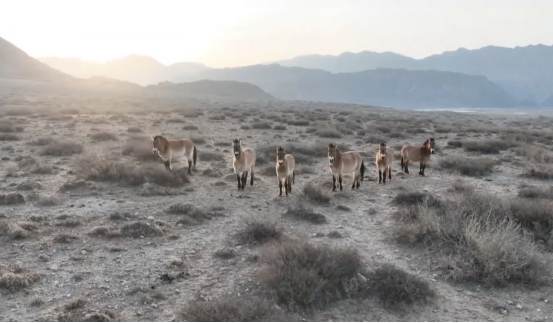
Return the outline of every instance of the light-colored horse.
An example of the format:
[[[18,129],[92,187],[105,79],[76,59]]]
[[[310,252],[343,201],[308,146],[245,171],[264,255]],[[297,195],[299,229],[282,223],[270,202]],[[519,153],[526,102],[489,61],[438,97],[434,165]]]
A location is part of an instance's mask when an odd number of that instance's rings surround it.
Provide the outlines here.
[[[238,189],[244,189],[247,181],[248,172],[251,177],[250,185],[253,185],[254,181],[254,168],[256,160],[256,155],[254,150],[250,148],[241,148],[241,141],[238,139],[233,139],[233,165],[234,171],[237,176],[238,185]]]
[[[354,151],[344,152],[340,152],[337,145],[330,143],[328,146],[328,150],[329,168],[333,175],[333,186],[332,191],[336,191],[336,181],[338,178],[340,189],[342,191],[342,173],[352,173],[353,181],[351,189],[360,188],[360,181],[363,181],[365,168],[363,160],[359,153]]]
[[[284,183],[285,188],[285,192],[286,196],[292,191],[292,184],[295,183],[295,174],[294,170],[295,166],[295,159],[291,154],[287,154],[285,150],[282,146],[276,148],[277,155],[276,158],[276,172],[279,183],[279,189],[280,191],[279,196],[282,196],[282,187]]]
[[[394,155],[392,150],[387,148],[386,143],[380,143],[379,149],[377,153],[375,162],[379,175],[379,183],[386,184],[386,176],[388,175],[390,181],[392,178],[391,174],[392,170],[392,167]]]
[[[430,159],[431,154],[435,154],[435,142],[434,138],[430,138],[425,141],[422,146],[416,146],[408,145],[404,146],[401,150],[401,168],[405,173],[409,173],[408,165],[410,161],[415,162],[420,162],[420,166],[419,175],[425,176],[424,172],[426,165]]]
[[[172,170],[171,160],[185,157],[188,163],[188,173],[191,174],[191,166],[196,166],[197,156],[196,147],[193,142],[187,139],[168,139],[161,135],[151,136],[153,143],[153,147],[152,152],[160,156],[164,163],[167,170]]]

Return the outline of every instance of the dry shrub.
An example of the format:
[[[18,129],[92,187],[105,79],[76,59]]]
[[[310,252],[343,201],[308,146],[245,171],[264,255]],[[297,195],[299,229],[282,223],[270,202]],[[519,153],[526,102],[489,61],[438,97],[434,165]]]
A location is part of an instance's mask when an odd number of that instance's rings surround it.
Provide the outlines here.
[[[476,158],[454,157],[449,158],[445,158],[440,160],[440,166],[445,169],[456,172],[466,176],[485,176],[491,174],[494,166],[495,166],[499,163],[494,160],[486,158]]]
[[[37,201],[37,205],[45,207],[54,206],[58,205],[62,203],[62,200],[60,196],[53,194],[40,194]]]
[[[310,121],[308,120],[288,120],[287,123],[288,125],[299,126],[308,126],[310,125]]]
[[[391,264],[384,264],[375,270],[371,276],[374,291],[386,307],[397,307],[401,305],[410,305],[417,303],[427,304],[435,297],[435,293],[427,282],[414,275],[410,274],[399,268]]]
[[[118,139],[116,135],[110,132],[104,131],[100,132],[96,132],[90,135],[91,138],[95,141],[103,142],[104,141],[114,141]]]
[[[424,202],[428,204],[429,206],[434,207],[439,207],[442,205],[441,201],[436,198],[432,195],[428,193],[412,191],[413,192],[400,192],[391,202],[392,205],[407,207],[416,205],[421,204]]]
[[[553,202],[549,199],[551,195],[544,198],[520,199],[515,200],[510,203],[510,209],[515,220],[523,227],[532,233],[534,241],[541,241],[548,251],[553,251]],[[542,194],[551,194],[551,191],[547,192],[542,192]],[[538,196],[543,197],[544,195]]]
[[[166,233],[160,225],[154,221],[150,222],[135,222],[131,224],[126,225],[121,228],[121,235],[125,237],[133,238],[146,237],[151,237],[162,236]]]
[[[136,127],[128,127],[127,130],[127,132],[132,133],[139,133],[143,131],[140,128]]]
[[[59,243],[67,244],[72,242],[72,241],[80,239],[78,237],[72,234],[65,233],[61,233],[57,235],[52,239],[56,242]]]
[[[206,140],[204,138],[200,137],[193,136],[189,139],[196,145],[202,145],[206,143]]]
[[[38,163],[30,169],[30,173],[34,174],[43,175],[48,175],[53,173],[54,171],[52,166],[50,165],[45,165]]]
[[[342,136],[341,131],[340,131],[334,127],[328,126],[324,127],[320,127],[316,129],[316,133],[319,137],[326,138],[341,138]]]
[[[27,288],[38,280],[38,275],[32,274],[21,268],[16,266],[12,266],[4,267],[0,266],[0,289],[11,291],[16,291]]]
[[[271,124],[270,124],[266,122],[253,122],[251,125],[251,129],[272,129]]]
[[[24,195],[18,192],[9,192],[11,193],[4,194],[0,194],[0,205],[4,206],[9,205],[13,205],[25,203],[25,199]]]
[[[73,141],[67,140],[61,140],[55,139],[57,140],[52,140],[46,145],[44,147],[40,152],[41,155],[46,156],[71,156],[77,154],[83,153],[83,146]]]
[[[225,161],[225,157],[223,154],[214,152],[206,151],[198,151],[197,153],[197,157],[200,161],[213,162],[221,162]]]
[[[536,168],[532,168],[527,172],[522,174],[522,176],[529,178],[541,180],[549,180],[553,179],[553,170],[551,167],[543,166],[537,166]]]
[[[150,183],[168,187],[180,187],[190,182],[187,175],[187,167],[183,167],[172,171],[168,171],[160,165],[143,165],[136,167],[132,167],[116,158],[112,157],[100,156],[93,155],[91,156],[80,156],[73,161],[74,169],[76,175],[87,180],[120,182],[130,186],[139,186],[143,184]]]
[[[177,321],[198,322],[285,322],[292,321],[284,311],[278,308],[269,301],[258,297],[252,297],[242,298],[231,295],[225,295],[208,302],[196,301],[191,302],[180,311],[177,316]]]
[[[279,304],[291,311],[305,310],[310,312],[315,309],[323,309],[333,301],[354,296],[358,291],[357,274],[363,270],[361,260],[356,250],[349,248],[340,249],[323,246],[315,246],[302,242],[280,244],[264,254],[264,262],[268,265],[260,277],[266,287],[273,291]]]
[[[184,128],[181,129],[185,130],[190,131],[198,130],[198,127],[194,125],[189,124],[182,127]]]
[[[286,213],[283,214],[284,217],[288,217],[296,220],[309,222],[313,224],[323,224],[327,223],[327,219],[325,215],[318,213],[302,204],[298,204],[297,206],[288,209]]]
[[[553,199],[553,187],[548,188],[550,189],[545,189],[534,187],[528,187],[526,188],[520,189],[518,193],[518,197],[523,198],[538,198],[549,199]]]
[[[237,252],[234,249],[230,248],[223,248],[218,250],[214,253],[214,257],[222,259],[231,259],[236,257],[237,256]]]
[[[9,133],[0,133],[0,141],[19,141],[20,139],[19,137],[13,134]]]
[[[161,158],[157,155],[152,152],[153,146],[152,139],[149,137],[139,137],[135,137],[129,138],[123,148],[122,153],[123,156],[132,156],[140,161],[157,161]]]
[[[513,142],[503,140],[495,139],[491,139],[489,140],[467,141],[462,141],[462,146],[466,151],[473,152],[477,152],[483,154],[499,154],[502,150],[506,150],[515,146]]]
[[[286,130],[287,128],[286,126],[282,125],[277,125],[273,127],[273,130],[282,131]]]
[[[459,140],[452,140],[447,142],[447,145],[457,148],[462,148],[463,146],[463,142]]]
[[[13,240],[24,239],[28,237],[28,233],[19,223],[15,222],[0,221],[0,236],[5,235],[9,237],[9,238]]]
[[[335,230],[333,231],[331,231],[326,235],[330,238],[336,239],[341,238],[343,238],[343,235],[339,232]]]
[[[244,219],[245,224],[244,228],[237,232],[236,232],[234,236],[238,243],[242,245],[259,245],[274,241],[279,241],[283,236],[283,230],[276,222],[267,218],[263,219],[254,218]]]
[[[547,150],[539,147],[527,145],[522,145],[515,148],[514,151],[518,156],[522,156],[535,162],[538,163],[550,164],[553,163],[553,154]]]
[[[440,208],[428,203],[428,199],[421,203],[400,209],[394,216],[401,223],[393,228],[396,241],[409,245],[422,244],[427,246],[441,257],[442,266],[447,278],[457,282],[475,282],[484,283],[490,286],[501,286],[511,283],[538,284],[546,272],[543,264],[538,260],[536,247],[521,234],[521,226],[509,218],[509,209],[500,199],[471,192],[452,193],[451,199],[440,202]]]
[[[177,224],[192,225],[198,224],[203,222],[206,220],[210,220],[215,217],[225,216],[224,212],[224,208],[215,206],[210,208],[206,210],[203,210],[191,203],[187,202],[184,203],[181,202],[170,205],[165,211],[170,214],[175,214],[180,216],[179,221],[178,219]]]
[[[24,129],[24,128],[19,126],[15,126],[11,124],[4,121],[0,122],[0,132],[7,133],[18,133],[23,131]]]
[[[318,187],[311,183],[307,183],[304,187],[303,189],[303,193],[306,198],[311,202],[317,204],[329,204],[331,200],[331,198]]]

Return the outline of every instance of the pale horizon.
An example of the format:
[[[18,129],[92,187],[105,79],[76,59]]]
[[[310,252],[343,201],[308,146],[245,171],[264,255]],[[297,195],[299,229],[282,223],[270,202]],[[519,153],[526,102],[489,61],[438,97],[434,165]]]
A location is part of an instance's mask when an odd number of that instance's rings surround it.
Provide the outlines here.
[[[488,46],[513,47],[553,43],[553,1],[490,0],[483,3],[476,0],[452,1],[434,0],[427,1],[391,0],[386,2],[367,0],[303,0],[294,4],[291,0],[273,1],[266,0],[140,1],[88,1],[54,0],[48,1],[19,0],[0,2],[0,36],[36,58],[47,57],[76,58],[99,63],[132,55],[148,56],[165,65],[181,62],[194,62],[217,68],[261,64],[306,55],[338,55],[344,52],[393,52],[418,59],[459,48],[476,49]]]

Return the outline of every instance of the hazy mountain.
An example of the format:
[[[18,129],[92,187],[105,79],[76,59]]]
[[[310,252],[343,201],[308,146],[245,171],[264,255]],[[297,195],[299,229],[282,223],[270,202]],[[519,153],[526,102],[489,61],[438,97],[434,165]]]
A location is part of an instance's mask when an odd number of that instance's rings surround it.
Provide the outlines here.
[[[73,79],[72,77],[57,70],[31,57],[11,43],[0,37],[0,78],[11,79],[18,79],[38,81],[67,81]]]
[[[553,93],[552,95],[541,103],[541,107],[553,108]]]
[[[413,71],[402,69],[379,69],[353,73],[341,73],[335,74],[321,70],[308,69],[295,67],[283,67],[276,64],[270,65],[257,65],[237,68],[217,69],[211,69],[189,77],[187,81],[202,79],[219,80],[233,80],[255,84],[270,94],[282,99],[323,101],[356,103],[395,107],[512,107],[519,106],[520,102],[512,98],[499,86],[491,82],[485,76],[473,76],[459,73],[436,71]]]
[[[234,81],[222,81],[203,80],[187,83],[181,83],[177,84],[169,82],[164,82],[157,85],[151,85],[147,87],[148,90],[161,91],[168,91],[178,93],[185,95],[200,95],[249,99],[255,99],[268,100],[275,99],[273,96],[265,92],[259,87],[249,83]]]
[[[52,67],[75,77],[88,78],[92,76],[102,76],[110,78],[128,81],[143,85],[155,84],[166,81],[174,81],[178,75],[194,73],[208,69],[204,64],[184,62],[166,66],[148,56],[130,55],[119,59],[113,60],[103,63],[90,62],[75,58],[69,58],[47,57],[39,58],[40,61],[49,65]]]
[[[357,72],[369,69],[382,68],[403,68],[415,70],[435,70],[456,72],[473,75],[484,75],[491,81],[500,85],[510,94],[520,99],[528,99],[539,102],[548,97],[553,90],[553,46],[538,45],[532,46],[510,48],[490,46],[474,50],[461,49],[427,57],[419,60],[390,52],[382,53],[367,52],[353,53],[346,53],[336,56],[322,56],[318,55],[302,56],[287,60],[276,62],[285,66],[293,66],[326,70],[334,73],[345,72]]]

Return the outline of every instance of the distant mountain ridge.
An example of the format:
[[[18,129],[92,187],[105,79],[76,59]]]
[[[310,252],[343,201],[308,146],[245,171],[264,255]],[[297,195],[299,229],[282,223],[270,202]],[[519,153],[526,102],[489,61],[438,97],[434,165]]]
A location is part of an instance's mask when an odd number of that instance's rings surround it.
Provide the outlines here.
[[[158,91],[162,91],[177,95],[200,96],[228,97],[244,99],[270,100],[275,98],[255,85],[241,82],[202,81],[183,84],[174,84],[162,83],[144,88],[138,84],[105,76],[88,76],[90,65],[83,65],[81,60],[64,60],[64,64],[71,64],[85,79],[71,76],[61,72],[29,56],[23,51],[4,39],[0,38],[0,78],[4,83],[7,79],[12,85],[18,81],[32,81],[36,84],[47,84],[51,88],[61,89],[71,92],[83,90],[98,90],[102,91],[109,90],[113,93],[146,94]],[[122,60],[107,62],[108,69],[114,74],[131,72],[132,78],[149,77],[149,73],[166,67],[149,57],[133,55]],[[194,72],[202,69],[202,66],[192,64],[180,63],[172,67],[177,71],[190,71]],[[140,70],[135,69],[135,66],[141,66]]]
[[[520,100],[531,100],[540,103],[553,94],[553,46],[540,45],[511,48],[492,46],[471,50],[461,48],[457,50],[434,55],[421,59],[416,59],[390,52],[379,53],[365,51],[357,53],[346,52],[337,56],[327,55],[311,55],[299,56],[291,59],[274,62],[283,66],[311,68],[324,70],[335,73],[348,72],[357,72],[371,69],[384,68],[403,68],[411,70],[432,70],[456,72],[472,75],[482,75],[501,86],[509,93]]]

